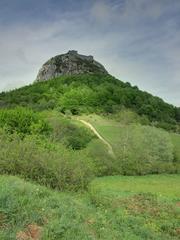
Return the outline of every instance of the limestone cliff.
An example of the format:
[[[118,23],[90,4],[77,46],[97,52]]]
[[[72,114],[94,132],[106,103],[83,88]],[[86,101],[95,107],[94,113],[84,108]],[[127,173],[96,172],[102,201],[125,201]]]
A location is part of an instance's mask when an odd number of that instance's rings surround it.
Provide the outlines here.
[[[74,50],[72,50],[68,52],[69,53],[58,55],[56,56],[47,61],[41,68],[37,76],[36,81],[44,81],[57,77],[64,75],[69,75],[84,74],[86,73],[91,74],[95,73],[108,74],[108,73],[102,64],[94,60],[93,56],[87,56],[78,54],[78,52]]]

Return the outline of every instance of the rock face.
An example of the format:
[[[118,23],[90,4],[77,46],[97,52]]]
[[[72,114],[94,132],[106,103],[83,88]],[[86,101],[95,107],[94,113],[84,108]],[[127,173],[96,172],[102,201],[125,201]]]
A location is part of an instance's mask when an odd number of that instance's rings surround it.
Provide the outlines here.
[[[95,73],[108,74],[108,73],[104,67],[98,62],[94,60],[93,56],[87,56],[78,54],[78,52],[74,50],[72,50],[68,52],[68,53],[56,56],[47,61],[42,67],[39,71],[38,75],[37,76],[36,81],[44,81],[57,77],[64,75],[71,75],[84,74],[86,73],[91,74]]]

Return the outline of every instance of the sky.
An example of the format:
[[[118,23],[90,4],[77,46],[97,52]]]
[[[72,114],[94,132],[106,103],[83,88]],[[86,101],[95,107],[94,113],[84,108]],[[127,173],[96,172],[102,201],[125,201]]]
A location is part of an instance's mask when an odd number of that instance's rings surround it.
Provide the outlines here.
[[[93,55],[95,59],[104,65],[110,74],[125,82],[130,82],[131,84],[162,98],[167,102],[180,107],[180,0],[65,0],[0,0],[0,91],[4,91],[32,83],[35,79],[38,72],[43,63],[53,56],[64,53],[73,49],[84,55]]]

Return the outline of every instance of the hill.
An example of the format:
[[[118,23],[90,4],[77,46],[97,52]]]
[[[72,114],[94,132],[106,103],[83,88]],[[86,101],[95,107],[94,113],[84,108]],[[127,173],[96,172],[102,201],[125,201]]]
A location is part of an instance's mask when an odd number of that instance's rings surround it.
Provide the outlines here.
[[[72,239],[102,240],[117,239],[134,240],[144,239],[153,240],[171,239],[175,240],[179,239],[179,207],[180,197],[178,189],[179,184],[180,162],[179,108],[166,103],[161,99],[117,79],[108,74],[105,69],[90,56],[85,56],[73,52],[50,59],[43,67],[39,74],[36,82],[31,85],[7,92],[0,93],[0,239],[5,240],[13,239],[20,240],[45,240]],[[61,60],[65,61],[62,69],[56,67],[62,64]],[[48,80],[49,76],[58,77]],[[55,72],[49,71],[55,68]],[[78,66],[80,71],[76,72]]]
[[[178,132],[179,131],[180,109],[164,102],[163,100],[148,93],[140,90],[136,86],[132,87],[129,83],[125,83],[107,74],[79,74],[81,75],[64,76],[43,82],[37,82],[31,85],[7,92],[0,93],[0,108],[11,108],[17,106],[29,107],[37,111],[41,111],[47,109],[56,109],[61,112],[76,115],[84,113],[89,114],[89,113],[106,114],[115,114],[124,109],[125,108],[130,109],[144,118],[144,122],[147,124],[153,124],[153,125]]]

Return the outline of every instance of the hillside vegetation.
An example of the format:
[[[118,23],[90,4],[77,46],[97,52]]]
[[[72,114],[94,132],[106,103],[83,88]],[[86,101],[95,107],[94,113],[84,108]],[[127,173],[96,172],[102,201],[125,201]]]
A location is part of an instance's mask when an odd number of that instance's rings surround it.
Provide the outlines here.
[[[83,75],[65,76],[47,81],[43,82],[39,82],[32,85],[8,92],[4,92],[0,94],[0,108],[5,107],[24,106],[32,108],[36,110],[57,109],[64,113],[80,114],[83,113],[94,113],[92,112],[111,114],[119,112],[123,107],[131,109],[138,114],[144,117],[145,122],[149,121],[154,123],[152,124],[169,130],[179,131],[180,109],[164,102],[163,100],[146,92],[140,91],[137,87],[133,87],[128,83],[124,83],[121,81],[116,79],[110,75],[93,75]]]
[[[46,111],[39,113],[23,108],[6,109],[0,110],[0,121],[1,125],[0,144],[0,174],[18,175],[44,185],[61,190],[67,189],[72,190],[79,190],[86,189],[89,183],[94,176],[120,175],[142,175],[154,173],[178,173],[180,170],[180,159],[177,151],[179,144],[179,138],[177,138],[174,146],[170,134],[164,130],[149,126],[137,124],[128,124],[124,125],[116,120],[106,117],[101,117],[96,115],[84,116],[77,118],[70,118],[55,111]],[[114,155],[110,154],[107,145],[79,120],[84,118],[94,125],[100,135],[104,137],[112,148]]]
[[[102,169],[103,174],[107,175],[118,174],[133,175],[135,174],[140,175],[152,173],[173,172],[180,172],[180,156],[179,152],[180,146],[180,136],[177,134],[170,134],[164,130],[156,128],[151,126],[143,125],[139,124],[139,120],[135,118],[132,119],[127,117],[125,112],[123,110],[124,118],[122,119],[117,116],[112,118],[113,117],[104,117],[96,115],[84,115],[80,117],[80,118],[85,120],[92,124],[102,137],[104,137],[112,147],[115,154],[116,158],[111,160],[112,165],[110,166],[108,161],[106,161],[106,158],[101,159],[100,162],[96,161]],[[98,173],[101,173],[100,169]],[[128,110],[128,115],[130,113]]]
[[[180,211],[179,205],[180,201],[179,189],[180,181],[180,158],[179,109],[164,102],[160,99],[116,79],[109,75],[80,75],[76,76],[67,76],[35,84],[0,94],[0,240],[57,240],[61,239],[88,240],[117,240],[121,239],[130,240],[178,240],[180,235],[179,221]]]

